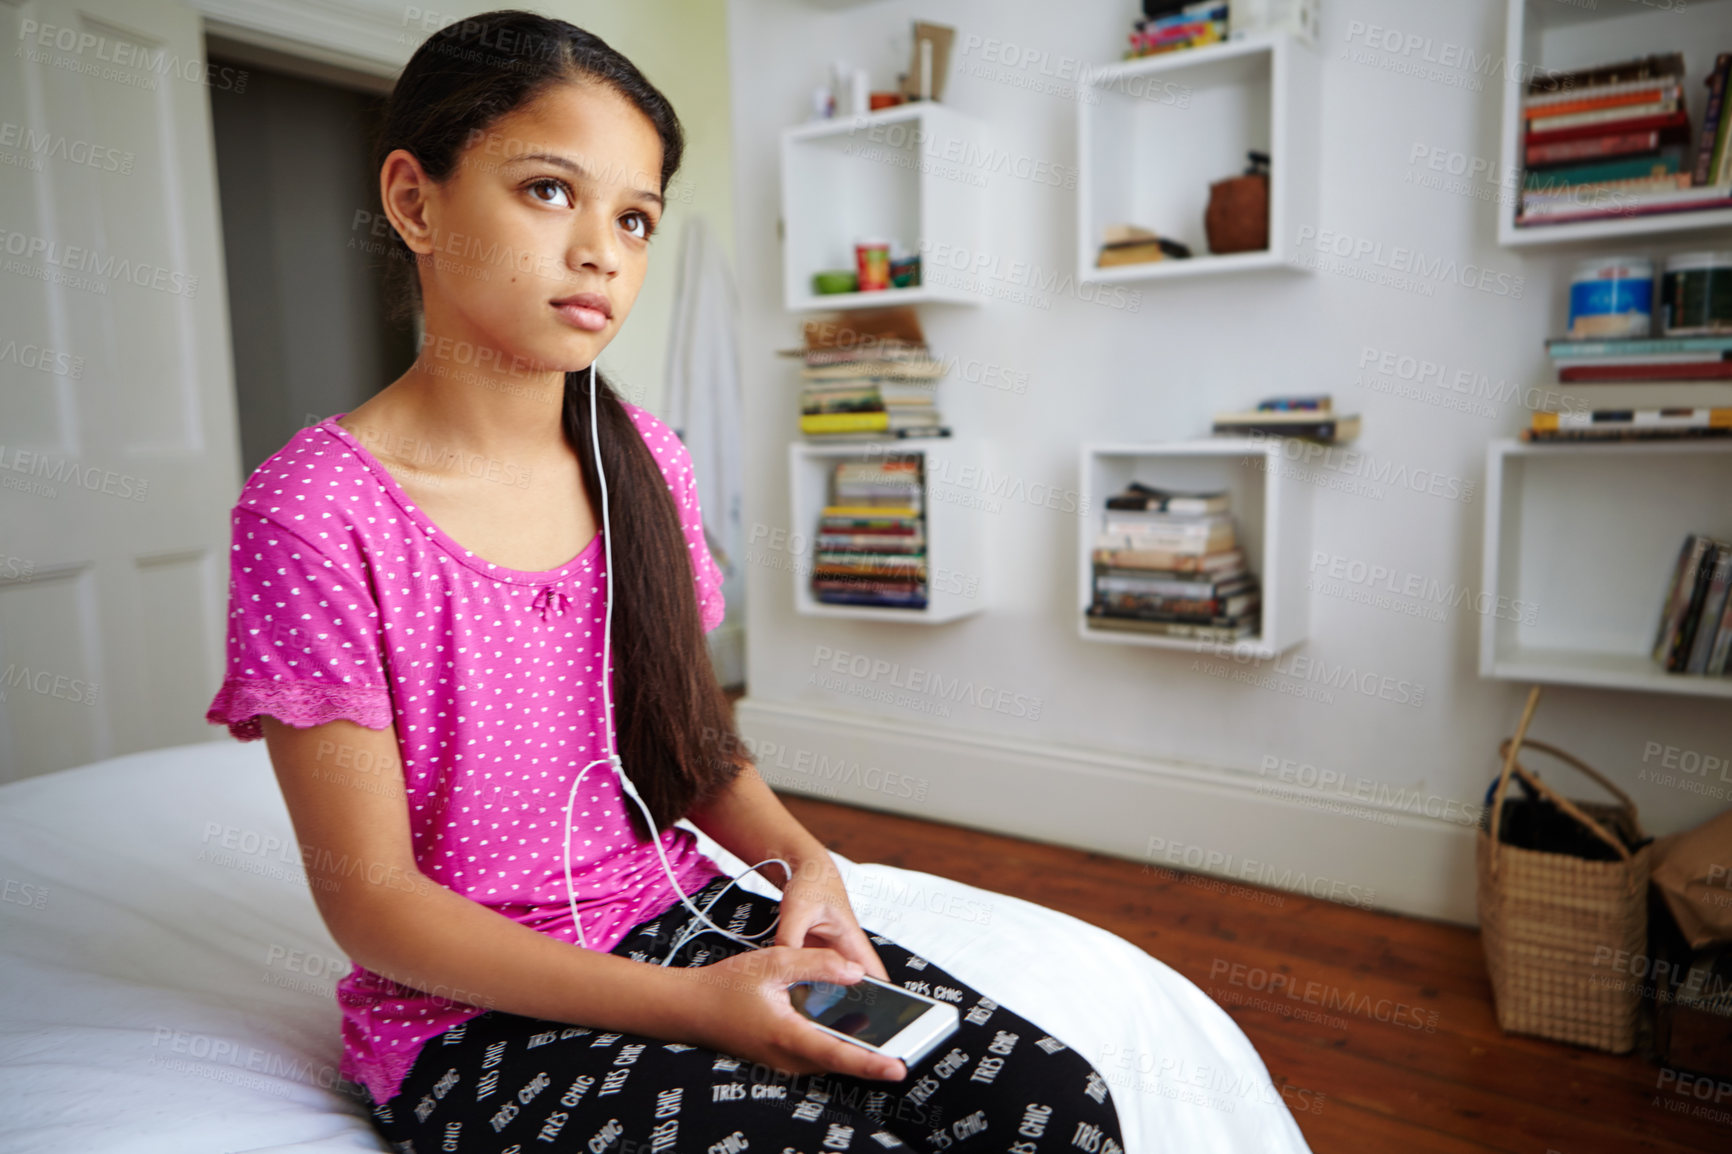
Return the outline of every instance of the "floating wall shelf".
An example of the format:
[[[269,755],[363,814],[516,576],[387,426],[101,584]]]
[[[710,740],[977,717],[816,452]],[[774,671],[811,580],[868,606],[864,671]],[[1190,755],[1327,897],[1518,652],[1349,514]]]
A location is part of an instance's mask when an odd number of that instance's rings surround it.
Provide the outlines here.
[[[938,102],[915,102],[863,115],[817,121],[784,130],[781,149],[785,307],[792,311],[883,306],[911,303],[979,304],[982,299],[947,262],[979,250],[984,199],[970,172],[947,157],[977,155],[986,145],[982,123]],[[854,242],[869,237],[894,241],[923,258],[921,285],[847,294],[817,294],[813,288],[813,273],[855,268]]]
[[[1104,283],[1273,268],[1303,268],[1294,247],[1299,226],[1317,224],[1319,67],[1315,52],[1285,33],[1257,36],[1110,65],[1089,73],[1078,109],[1077,259],[1079,281]],[[1242,173],[1249,149],[1271,155],[1269,250],[1211,256],[1203,224],[1212,183]],[[1188,245],[1194,257],[1101,268],[1095,264],[1106,227],[1133,223]]]

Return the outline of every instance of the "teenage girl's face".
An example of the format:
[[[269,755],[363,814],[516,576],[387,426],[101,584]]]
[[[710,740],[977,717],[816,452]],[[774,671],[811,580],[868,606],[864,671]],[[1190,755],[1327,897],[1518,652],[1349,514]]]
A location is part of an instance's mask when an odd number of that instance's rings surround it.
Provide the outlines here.
[[[531,103],[502,117],[466,144],[454,174],[443,186],[430,186],[426,215],[433,252],[421,264],[428,333],[493,347],[503,364],[570,371],[588,366],[617,333],[634,304],[646,273],[649,237],[660,221],[662,144],[649,118],[611,88],[595,83],[559,83]]]

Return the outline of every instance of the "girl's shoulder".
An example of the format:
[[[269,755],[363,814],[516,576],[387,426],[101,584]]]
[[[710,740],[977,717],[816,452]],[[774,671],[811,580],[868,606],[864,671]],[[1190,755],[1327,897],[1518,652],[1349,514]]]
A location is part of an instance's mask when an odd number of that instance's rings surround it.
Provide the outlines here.
[[[367,466],[338,434],[328,428],[334,420],[330,418],[301,428],[279,449],[264,460],[245,481],[234,508],[249,511],[304,535],[309,528],[327,526],[333,519],[346,528],[378,522],[377,509],[390,500]]]

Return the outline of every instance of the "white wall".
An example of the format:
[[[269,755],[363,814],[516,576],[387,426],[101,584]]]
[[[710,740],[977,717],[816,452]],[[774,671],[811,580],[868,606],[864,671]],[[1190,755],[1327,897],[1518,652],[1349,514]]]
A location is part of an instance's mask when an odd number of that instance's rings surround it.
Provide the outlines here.
[[[739,704],[742,726],[771,780],[861,804],[1140,858],[1155,838],[1236,877],[1293,883],[1406,912],[1472,920],[1472,829],[1441,818],[1355,810],[1321,794],[1307,807],[1261,795],[1267,758],[1312,764],[1358,792],[1384,787],[1474,805],[1497,769],[1496,742],[1514,728],[1527,687],[1477,677],[1477,616],[1464,604],[1441,621],[1313,594],[1311,639],[1276,662],[1231,667],[1260,680],[1227,681],[1189,654],[1081,642],[1074,632],[1076,516],[1024,500],[987,515],[990,610],[946,626],[887,625],[795,616],[787,552],[768,547],[769,533],[788,525],[786,444],[796,437],[796,370],[773,350],[798,344],[798,317],[781,308],[777,142],[838,56],[869,68],[881,88],[907,63],[910,20],[935,19],[959,29],[947,102],[990,123],[996,145],[1060,167],[1075,165],[1075,104],[1060,91],[1078,63],[1116,59],[1137,6],[1128,2],[1055,5],[886,0],[835,10],[799,0],[728,0],[736,219],[747,401],[747,519],[760,543],[749,551],[749,696]],[[1408,470],[1434,470],[1473,495],[1457,501],[1384,483],[1376,496],[1328,485],[1315,488],[1315,549],[1449,584],[1480,585],[1485,443],[1528,422],[1520,403],[1494,403],[1488,417],[1374,390],[1358,382],[1366,349],[1388,350],[1523,387],[1552,380],[1541,339],[1563,330],[1570,265],[1603,250],[1507,250],[1495,244],[1495,185],[1468,194],[1412,183],[1430,173],[1415,151],[1436,148],[1496,162],[1501,82],[1444,66],[1433,80],[1403,71],[1416,61],[1348,39],[1353,20],[1378,24],[1501,57],[1504,4],[1323,0],[1321,206],[1313,225],[1489,268],[1508,296],[1442,282],[1427,296],[1327,272],[1143,282],[1137,310],[1107,308],[1058,291],[1039,302],[922,310],[937,351],[1028,376],[1023,395],[950,378],[939,397],[952,426],[993,443],[996,467],[1023,485],[1077,488],[1077,445],[1095,439],[1166,440],[1205,435],[1209,415],[1278,392],[1332,392],[1340,408],[1365,414],[1358,451]],[[1687,828],[1726,807],[1732,771],[1713,797],[1639,780],[1650,741],[1732,760],[1732,710],[1721,700],[1548,687],[1533,731],[1608,771],[1635,795],[1650,833]],[[986,256],[1065,274],[1076,267],[1074,191],[993,172],[989,175]],[[1306,700],[1294,658],[1316,659],[1424,687],[1418,707],[1336,690],[1332,701]],[[1038,717],[1006,713],[896,688],[917,669],[1038,699]],[[874,677],[829,673],[823,655],[844,650],[897,669]],[[986,59],[974,36],[1047,56],[1017,67]],[[1708,244],[1699,237],[1626,246],[1653,254]],[[1533,765],[1580,797],[1590,790],[1536,757]],[[857,766],[853,780],[824,782],[820,766]]]

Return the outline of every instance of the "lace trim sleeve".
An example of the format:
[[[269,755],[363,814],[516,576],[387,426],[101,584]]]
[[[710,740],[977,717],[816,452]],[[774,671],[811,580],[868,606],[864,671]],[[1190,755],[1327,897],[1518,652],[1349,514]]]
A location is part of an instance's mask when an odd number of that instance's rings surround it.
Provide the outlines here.
[[[306,728],[339,719],[348,719],[370,729],[384,730],[393,723],[391,695],[387,687],[301,680],[277,680],[230,677],[225,681],[205,716],[210,724],[227,724],[232,736],[242,741],[263,739],[257,716],[265,713],[297,728]]]

